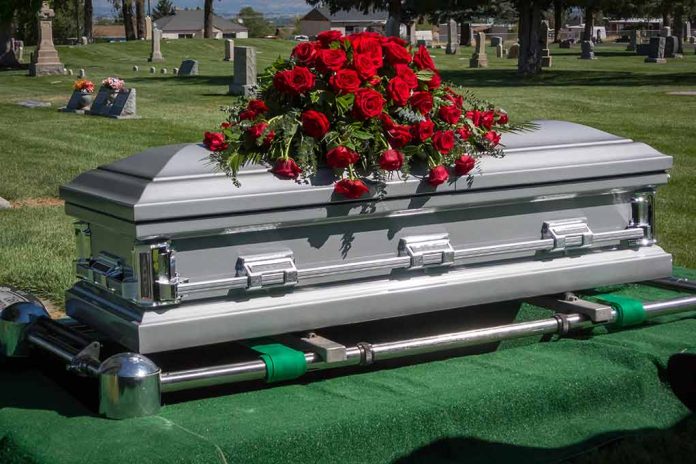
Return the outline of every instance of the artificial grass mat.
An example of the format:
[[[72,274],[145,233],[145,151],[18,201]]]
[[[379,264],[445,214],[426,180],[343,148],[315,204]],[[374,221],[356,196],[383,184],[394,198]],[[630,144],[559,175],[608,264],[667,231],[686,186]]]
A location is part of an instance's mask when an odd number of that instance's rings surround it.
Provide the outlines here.
[[[600,327],[593,335],[518,346],[489,353],[297,383],[165,405],[159,416],[121,421],[102,420],[44,372],[32,368],[0,370],[0,462],[4,464],[49,463],[151,463],[400,462],[553,462],[580,455],[619,438],[676,426],[694,431],[692,414],[672,393],[664,373],[670,355],[696,347],[696,312],[652,320],[640,327],[615,331]],[[601,290],[629,295],[646,301],[673,297],[679,294],[638,284]],[[696,271],[678,270],[676,274],[696,278]]]

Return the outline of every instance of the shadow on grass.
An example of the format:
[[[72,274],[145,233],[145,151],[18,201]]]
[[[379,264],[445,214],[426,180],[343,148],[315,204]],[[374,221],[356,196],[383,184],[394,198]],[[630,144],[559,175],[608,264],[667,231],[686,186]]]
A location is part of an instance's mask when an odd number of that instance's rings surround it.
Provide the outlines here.
[[[459,437],[442,439],[429,444],[395,461],[396,464],[433,463],[446,463],[465,462],[469,463],[542,462],[598,462],[627,463],[640,461],[653,462],[692,462],[694,446],[690,439],[696,431],[696,417],[690,415],[667,430],[648,428],[637,430],[619,430],[596,435],[584,441],[564,447],[554,448],[544,448],[514,445],[489,441],[471,437]]]
[[[537,76],[529,78],[523,78],[518,76],[515,69],[485,69],[467,70],[442,70],[441,75],[443,80],[450,81],[463,86],[488,87],[579,86],[607,86],[630,87],[670,85],[696,85],[696,73],[675,73],[655,74],[614,71],[558,70],[547,70]]]
[[[144,77],[138,77],[130,78],[128,82],[140,82],[144,83],[163,82],[174,83],[178,85],[205,85],[218,86],[222,85],[227,86],[232,83],[233,75],[225,76],[208,75],[188,76],[162,75],[156,75],[158,76]]]

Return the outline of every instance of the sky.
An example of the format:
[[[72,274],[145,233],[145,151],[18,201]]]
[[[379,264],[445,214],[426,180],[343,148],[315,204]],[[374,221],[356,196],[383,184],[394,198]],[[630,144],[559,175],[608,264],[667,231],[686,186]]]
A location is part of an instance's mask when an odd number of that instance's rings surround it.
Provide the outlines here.
[[[304,14],[312,8],[303,0],[214,0],[214,8],[217,15],[224,16],[230,16],[236,14],[242,7],[251,6],[256,10],[272,16]],[[96,16],[112,16],[114,10],[109,0],[93,0],[94,10]],[[203,8],[204,0],[172,0],[177,7],[186,8],[194,8],[199,7]],[[153,9],[158,0],[150,0]]]

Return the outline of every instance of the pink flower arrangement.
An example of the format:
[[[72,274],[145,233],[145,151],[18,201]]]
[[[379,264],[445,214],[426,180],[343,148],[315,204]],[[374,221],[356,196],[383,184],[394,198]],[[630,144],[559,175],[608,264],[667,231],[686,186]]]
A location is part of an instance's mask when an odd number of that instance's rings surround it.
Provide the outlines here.
[[[110,89],[116,91],[122,91],[125,87],[125,82],[117,77],[108,77],[102,81],[102,87]]]

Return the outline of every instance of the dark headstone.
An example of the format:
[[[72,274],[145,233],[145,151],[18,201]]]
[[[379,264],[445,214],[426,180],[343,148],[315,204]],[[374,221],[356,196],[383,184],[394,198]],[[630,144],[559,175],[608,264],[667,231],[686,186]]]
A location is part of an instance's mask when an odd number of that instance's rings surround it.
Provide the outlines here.
[[[650,52],[650,44],[637,44],[636,47],[636,54],[639,56],[649,56]]]
[[[677,36],[669,36],[665,37],[665,41],[664,58],[676,58],[676,54],[679,47],[679,42]]]
[[[656,63],[661,64],[666,63],[665,57],[665,51],[666,37],[654,37],[650,39],[650,49],[649,56],[645,60],[646,63]]]
[[[178,71],[178,76],[194,76],[198,75],[198,61],[194,60],[184,60],[181,64]]]
[[[564,49],[569,49],[572,47],[573,43],[573,41],[569,39],[568,39],[561,41],[559,44],[559,48]]]
[[[136,93],[135,89],[124,89],[120,91],[113,91],[110,89],[101,87],[90,109],[87,113],[91,115],[105,116],[117,119],[137,119],[136,110]]]
[[[591,60],[595,59],[594,48],[594,44],[590,41],[583,41],[581,44],[581,54],[580,59]]]

